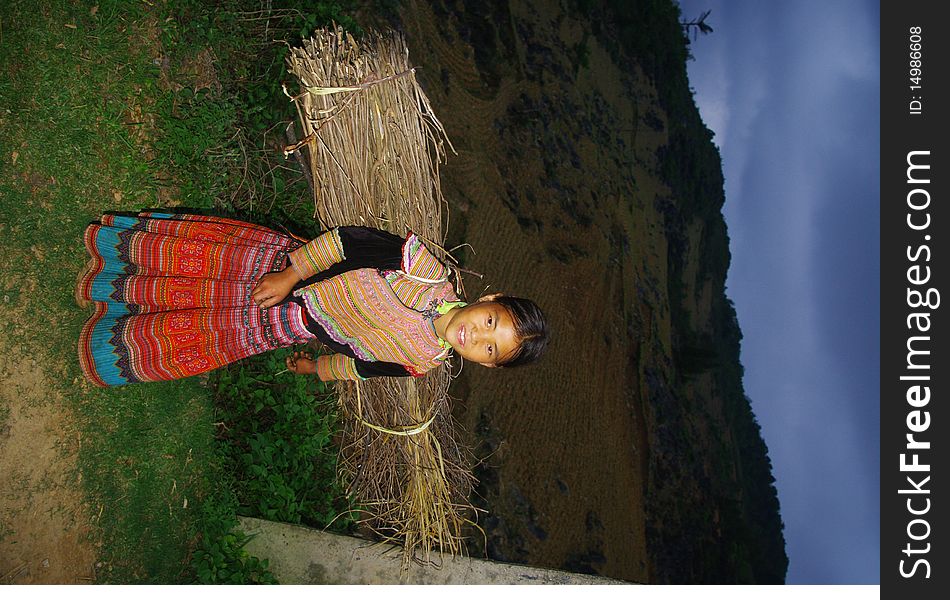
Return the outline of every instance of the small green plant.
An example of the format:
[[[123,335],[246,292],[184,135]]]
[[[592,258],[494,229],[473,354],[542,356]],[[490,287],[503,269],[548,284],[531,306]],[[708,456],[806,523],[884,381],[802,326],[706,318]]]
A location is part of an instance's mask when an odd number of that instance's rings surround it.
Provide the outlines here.
[[[220,491],[204,501],[202,508],[202,517],[203,529],[198,547],[192,556],[191,565],[194,570],[196,582],[204,584],[274,584],[278,583],[274,576],[268,571],[268,561],[259,559],[250,555],[244,547],[252,538],[236,528],[238,523],[235,517],[236,498],[230,488],[224,487]]]
[[[215,472],[208,476],[217,482],[202,504],[198,541],[190,563],[196,582],[209,584],[278,583],[268,569],[268,562],[251,556],[244,547],[251,539],[238,528],[237,514],[329,529],[336,532],[348,532],[353,526],[348,502],[342,489],[335,483],[336,453],[330,439],[338,427],[334,400],[328,393],[325,384],[313,378],[283,373],[284,357],[293,350],[285,349],[251,358],[216,372],[210,382],[215,400],[215,417],[219,430],[216,441]]]
[[[261,560],[248,554],[244,547],[250,538],[239,531],[234,531],[205,545],[203,550],[196,551],[193,559],[197,574],[197,583],[208,584],[277,584],[277,580],[268,570],[268,559]]]
[[[226,466],[235,478],[234,488],[240,505],[238,513],[283,522],[330,528],[341,533],[351,528],[352,521],[339,515],[348,513],[350,509],[342,489],[335,483],[336,451],[331,438],[338,429],[334,398],[328,394],[324,383],[313,377],[297,376],[291,373],[275,375],[284,369],[284,357],[292,350],[282,350],[255,357],[222,371],[215,379],[217,420],[223,424],[218,438],[226,447]]]

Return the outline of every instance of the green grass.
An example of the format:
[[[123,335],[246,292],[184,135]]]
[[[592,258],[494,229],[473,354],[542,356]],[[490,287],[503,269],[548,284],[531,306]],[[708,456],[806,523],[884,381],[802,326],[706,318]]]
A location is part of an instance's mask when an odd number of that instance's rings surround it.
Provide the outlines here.
[[[153,168],[130,120],[130,109],[154,100],[156,70],[143,46],[135,43],[137,28],[144,16],[135,5],[100,3],[95,15],[83,3],[46,2],[40,11],[34,2],[9,2],[2,11],[3,41],[0,59],[7,73],[0,84],[0,137],[3,252],[17,275],[5,277],[3,291],[21,318],[4,323],[4,334],[27,352],[51,362],[52,382],[61,389],[83,435],[79,459],[88,501],[88,516],[100,530],[106,581],[178,581],[187,569],[187,550],[196,532],[195,508],[208,486],[202,475],[210,459],[212,442],[207,391],[195,380],[97,391],[81,384],[75,344],[87,312],[77,308],[71,296],[75,276],[87,258],[80,239],[85,225],[106,210],[138,208],[155,203],[157,186]],[[191,508],[183,508],[184,499],[191,497]]]
[[[181,580],[188,571],[188,553],[200,528],[197,511],[214,484],[207,478],[214,464],[213,431],[207,390],[192,381],[130,386],[126,389],[106,390],[95,395],[80,407],[88,443],[81,457],[81,468],[96,511],[96,521],[104,541],[105,561],[114,569],[110,575],[115,581],[168,582]]]
[[[282,221],[296,210],[301,183],[290,170],[273,168],[274,158],[240,150],[238,140],[260,148],[264,127],[287,108],[270,97],[282,75],[275,44],[265,51],[249,42],[259,25],[240,21],[241,10],[258,10],[253,2],[140,2],[51,0],[42,2],[12,0],[0,8],[0,244],[7,268],[0,281],[5,314],[13,316],[0,324],[8,346],[42,360],[51,384],[61,392],[82,437],[79,462],[87,509],[100,549],[100,582],[270,581],[265,566],[245,554],[241,536],[230,533],[236,511],[248,511],[232,487],[248,487],[246,477],[229,457],[231,441],[216,439],[220,409],[214,406],[214,391],[197,379],[97,390],[83,381],[76,357],[76,339],[89,311],[76,308],[72,294],[75,276],[87,259],[81,240],[85,226],[108,210],[134,210],[174,203],[193,208],[214,208],[264,222]],[[197,91],[188,63],[203,50],[211,51],[217,86]],[[338,3],[320,3],[320,11],[288,17],[279,26],[307,28],[342,10]],[[0,427],[9,416],[9,408],[0,406]],[[254,181],[238,186],[245,168]],[[270,206],[260,202],[268,185]],[[183,87],[169,87],[163,77]],[[332,476],[324,466],[318,475]]]

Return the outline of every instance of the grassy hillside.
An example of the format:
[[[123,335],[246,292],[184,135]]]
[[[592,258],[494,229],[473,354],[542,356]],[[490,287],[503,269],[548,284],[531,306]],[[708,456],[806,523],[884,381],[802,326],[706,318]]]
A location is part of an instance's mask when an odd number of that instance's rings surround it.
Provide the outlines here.
[[[676,375],[671,382],[655,375],[650,400],[654,420],[648,490],[648,541],[659,581],[682,582],[751,583],[783,583],[788,565],[778,501],[766,445],[743,389],[739,354],[742,335],[732,302],[725,296],[725,280],[730,261],[729,240],[721,209],[725,199],[720,154],[697,110],[685,71],[690,50],[678,6],[667,0],[615,0],[602,3],[578,0],[576,10],[590,14],[596,36],[610,41],[617,58],[639,66],[651,77],[667,117],[668,143],[660,154],[660,172],[672,193],[657,200],[657,208],[664,216],[668,248],[668,288],[673,325],[673,363]],[[700,296],[704,287],[712,293],[707,299]]]

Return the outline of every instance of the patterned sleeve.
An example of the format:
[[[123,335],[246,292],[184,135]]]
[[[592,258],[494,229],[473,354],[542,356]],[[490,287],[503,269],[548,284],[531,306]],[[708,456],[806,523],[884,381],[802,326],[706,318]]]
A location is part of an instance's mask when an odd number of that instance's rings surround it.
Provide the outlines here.
[[[403,243],[401,250],[401,270],[411,279],[427,283],[438,283],[447,279],[449,272],[445,265],[435,257],[416,234],[410,232]]]
[[[408,377],[410,373],[406,367],[395,363],[357,360],[342,354],[330,354],[317,357],[317,376],[324,381],[347,380],[360,381],[374,377]]]
[[[390,233],[373,228],[354,226],[343,226],[331,229],[290,253],[291,265],[302,280],[307,280],[332,268],[334,272],[367,267],[389,270],[400,269],[411,278],[426,282],[436,282],[444,280],[448,275],[448,270],[425,246],[418,236],[410,232],[405,239]]]
[[[296,287],[304,287],[318,281],[350,270],[362,268],[374,268],[382,270],[394,270],[399,268],[405,239],[388,232],[372,228],[359,226],[340,226],[325,233],[290,253],[291,264],[302,280]]]
[[[322,355],[317,358],[317,375],[321,381],[331,381],[344,380],[361,381],[365,379],[360,376],[356,369],[355,359],[342,354],[330,354],[328,355]]]
[[[289,257],[293,268],[301,280],[305,280],[327,269],[331,266],[344,260],[344,250],[338,227],[326,232],[290,253]]]

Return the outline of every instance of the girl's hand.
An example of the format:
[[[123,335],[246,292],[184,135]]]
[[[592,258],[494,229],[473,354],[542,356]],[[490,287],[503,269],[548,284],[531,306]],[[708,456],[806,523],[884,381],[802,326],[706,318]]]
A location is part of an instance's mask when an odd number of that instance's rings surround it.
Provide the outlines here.
[[[297,374],[316,374],[316,362],[308,353],[297,351],[292,356],[288,356],[285,361],[288,370]]]
[[[269,308],[276,305],[286,297],[290,292],[299,279],[295,272],[292,268],[289,267],[280,272],[269,273],[263,276],[251,292],[251,298],[253,302],[263,309]]]

